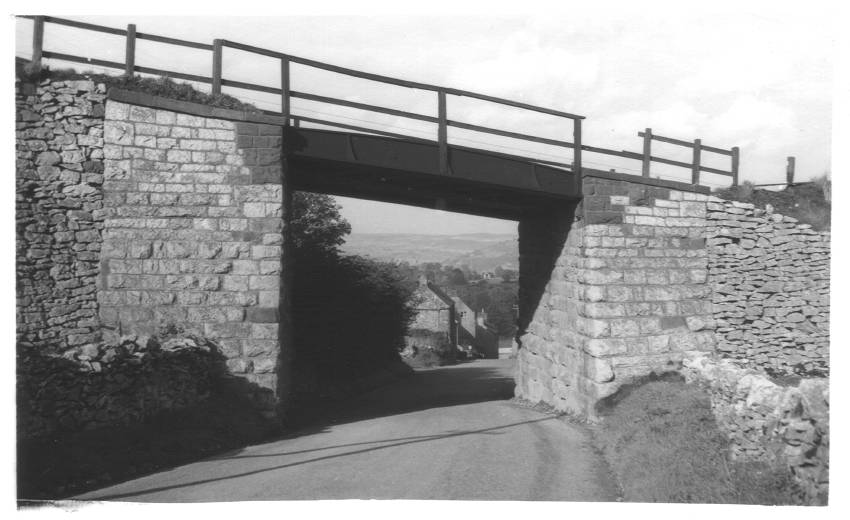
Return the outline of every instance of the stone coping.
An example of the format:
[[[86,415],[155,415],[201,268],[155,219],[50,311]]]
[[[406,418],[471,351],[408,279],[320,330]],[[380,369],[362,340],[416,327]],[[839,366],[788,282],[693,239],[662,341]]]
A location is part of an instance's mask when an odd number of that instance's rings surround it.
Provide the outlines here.
[[[667,188],[683,191],[707,194],[711,194],[711,188],[707,186],[697,185],[676,181],[657,179],[636,175],[585,168],[582,168],[583,172],[583,177],[592,177],[636,183],[652,186]]]
[[[108,99],[124,103],[154,108],[203,117],[274,125],[285,126],[286,118],[278,116],[210,106],[203,104],[173,99],[165,97],[157,96],[142,92],[113,88],[108,89],[107,95]]]

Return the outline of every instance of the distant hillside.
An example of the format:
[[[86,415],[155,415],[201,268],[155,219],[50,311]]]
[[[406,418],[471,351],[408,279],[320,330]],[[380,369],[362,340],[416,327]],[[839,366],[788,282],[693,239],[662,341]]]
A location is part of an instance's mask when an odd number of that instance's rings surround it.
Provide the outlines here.
[[[518,270],[518,245],[516,237],[491,244],[485,246],[468,253],[443,261],[442,264],[458,266],[465,264],[475,271],[479,272],[494,271],[496,267],[500,266],[506,269]]]
[[[498,266],[516,269],[518,265],[518,253],[516,236],[511,234],[472,234],[450,235],[400,234],[353,234],[347,237],[346,242],[342,247],[343,253],[362,255],[385,261],[405,261],[412,264],[419,264],[427,262],[439,262],[445,265],[457,265],[466,264],[476,271],[492,271]]]

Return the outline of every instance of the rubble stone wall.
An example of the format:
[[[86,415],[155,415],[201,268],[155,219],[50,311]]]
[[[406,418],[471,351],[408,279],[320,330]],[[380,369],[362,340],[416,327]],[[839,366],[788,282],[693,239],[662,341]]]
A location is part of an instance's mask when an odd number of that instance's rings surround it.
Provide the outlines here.
[[[282,176],[281,126],[241,122],[111,100],[107,101],[104,134],[105,171],[103,184],[105,211],[99,295],[101,321],[116,337],[128,332],[150,334],[163,324],[175,323],[218,343],[231,372],[266,390],[261,398],[270,409],[278,399],[278,370],[280,362],[280,312],[286,192]],[[147,101],[154,97],[138,94],[129,98]]]
[[[720,426],[730,439],[732,457],[736,459],[762,460],[772,463],[786,464],[790,469],[800,489],[802,502],[809,504],[827,504],[829,473],[829,401],[828,378],[807,378],[792,386],[779,385],[757,370],[742,368],[733,360],[716,360],[703,354],[687,357],[684,363],[684,373],[687,380],[706,386],[711,394],[713,412]]]
[[[153,418],[165,411],[184,409],[203,403],[217,386],[222,384],[224,369],[215,348],[202,338],[173,337],[161,343],[153,338],[129,336],[114,344],[90,344],[69,349],[63,356],[48,355],[35,349],[27,349],[19,352],[17,385],[18,419],[17,435],[21,439],[50,438],[81,431],[134,424]]]
[[[104,85],[85,80],[53,81],[48,79],[38,83],[16,82],[16,221],[17,341],[19,345],[59,353],[68,348],[99,340],[99,328],[96,292],[104,219],[102,187],[103,181],[103,119],[106,90]]]
[[[730,201],[715,200],[708,203],[707,241],[709,254],[708,270],[717,327],[718,353],[748,366],[760,368],[776,375],[792,374],[821,376],[829,374],[829,285],[830,233],[815,232],[808,224],[800,224],[793,218],[756,208],[752,204]]]

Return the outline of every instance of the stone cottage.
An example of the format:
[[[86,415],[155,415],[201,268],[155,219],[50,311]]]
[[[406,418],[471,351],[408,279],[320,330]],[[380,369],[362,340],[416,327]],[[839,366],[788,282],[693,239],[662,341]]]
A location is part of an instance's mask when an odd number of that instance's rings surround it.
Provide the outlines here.
[[[471,347],[488,359],[498,359],[499,338],[497,333],[486,324],[487,314],[482,308],[480,312],[474,311],[458,296],[452,294],[451,298],[454,304],[457,328],[458,345],[462,348],[466,346]]]
[[[454,305],[458,332],[458,341],[459,345],[472,345],[476,334],[476,313],[462,300],[456,295],[450,293],[450,297]]]
[[[419,285],[413,296],[416,315],[409,329],[409,334],[406,338],[406,350],[415,352],[425,349],[435,350],[444,358],[453,358],[458,344],[458,330],[455,303],[446,293],[433,283],[428,282],[424,275],[419,278]]]
[[[428,281],[424,275],[419,278],[419,285],[414,294],[416,316],[411,324],[406,341],[406,350],[409,355],[415,355],[419,350],[428,349],[437,351],[441,357],[453,359],[459,347],[466,349],[473,348],[487,358],[498,358],[499,337],[486,323],[486,314],[483,310],[479,313],[474,311],[461,298],[454,294],[450,295],[440,287]]]

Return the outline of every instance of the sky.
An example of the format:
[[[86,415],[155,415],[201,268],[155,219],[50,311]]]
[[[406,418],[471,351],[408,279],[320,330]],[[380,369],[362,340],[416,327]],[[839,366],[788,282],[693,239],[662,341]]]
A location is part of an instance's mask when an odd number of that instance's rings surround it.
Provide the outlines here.
[[[573,3],[570,11],[505,12],[431,10],[438,14],[402,13],[362,16],[332,14],[252,17],[226,16],[72,15],[67,17],[119,28],[135,22],[138,31],[205,42],[223,38],[360,70],[502,97],[587,116],[583,127],[584,143],[608,148],[641,151],[639,132],[649,126],[657,134],[729,149],[734,145],[741,148],[741,179],[759,183],[784,182],[786,156],[796,156],[798,181],[830,172],[833,41],[826,4],[810,3],[806,9],[765,8],[766,3],[723,3],[683,9],[669,3],[603,4],[596,8]],[[516,223],[339,197],[343,212],[356,232],[455,233],[487,232],[514,233]],[[386,86],[293,65],[292,89],[433,115],[437,103],[433,93]],[[449,119],[572,141],[570,121],[461,98],[449,98]],[[408,133],[434,139],[436,129],[427,123],[295,100],[294,112]],[[123,62],[123,39],[48,25],[44,48]],[[209,51],[175,52],[172,47],[140,41],[136,64],[210,75]],[[224,76],[228,78],[279,87],[279,69],[276,60],[228,50],[224,54]],[[450,142],[570,162],[571,151],[450,129]],[[585,153],[585,166],[639,173],[639,162]],[[279,109],[277,96],[224,89],[263,108]],[[30,21],[16,21],[16,54],[30,55]],[[654,143],[652,153],[689,162],[689,149]],[[653,164],[653,176],[679,180],[690,178],[687,170]],[[729,157],[703,153],[707,165],[729,169]],[[704,174],[704,181],[718,187],[729,183],[728,178]]]

